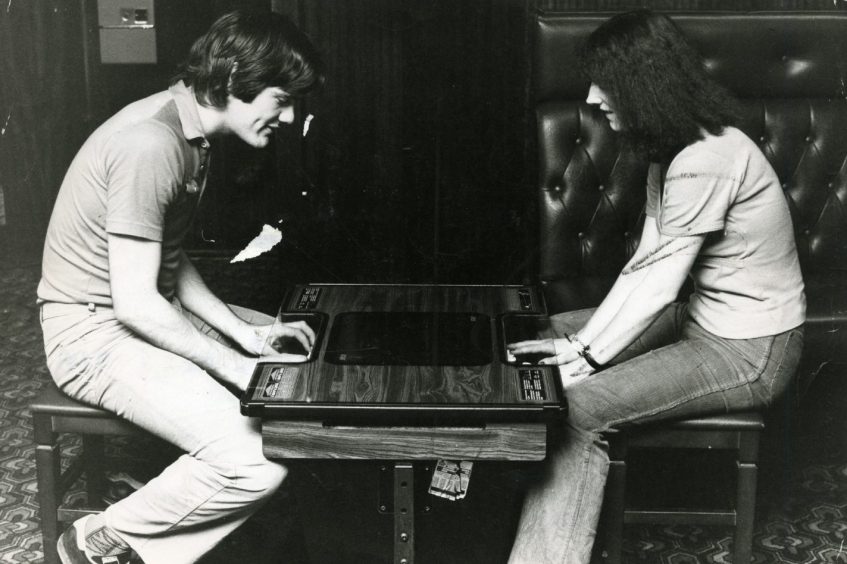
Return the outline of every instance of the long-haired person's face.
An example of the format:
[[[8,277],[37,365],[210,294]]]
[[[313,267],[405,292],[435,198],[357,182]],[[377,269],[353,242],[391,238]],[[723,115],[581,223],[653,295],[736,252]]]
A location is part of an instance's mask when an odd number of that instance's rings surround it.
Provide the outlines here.
[[[597,85],[592,82],[586,99],[586,103],[597,106],[603,112],[610,124],[610,128],[614,131],[622,131],[622,124],[619,114],[616,113],[614,104],[609,95]]]
[[[228,130],[253,147],[260,148],[267,146],[276,129],[282,123],[291,124],[294,120],[294,112],[292,103],[288,94],[282,89],[278,87],[269,87],[261,91],[249,104],[231,95],[228,97],[227,112],[227,120]]]

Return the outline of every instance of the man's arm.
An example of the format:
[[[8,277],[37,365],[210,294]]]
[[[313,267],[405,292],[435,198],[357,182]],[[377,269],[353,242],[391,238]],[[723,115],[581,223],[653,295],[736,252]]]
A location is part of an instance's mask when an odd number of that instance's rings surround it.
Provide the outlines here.
[[[211,292],[187,255],[182,251],[176,282],[177,296],[184,307],[233,340],[246,352],[253,355],[275,354],[275,351],[267,346],[274,340],[284,337],[291,337],[297,339],[306,351],[310,350],[315,339],[314,331],[304,322],[298,322],[286,324],[254,325],[246,322],[234,314],[228,306]]]
[[[260,337],[252,326],[245,322],[233,313],[227,305],[211,292],[187,255],[182,251],[180,259],[180,264],[177,272],[176,287],[176,294],[183,306],[225,335],[229,337],[247,351],[259,355],[263,343],[255,343]]]
[[[219,379],[242,390],[247,386],[255,360],[208,337],[200,332],[164,298],[158,293],[157,280],[161,257],[161,243],[133,237],[109,234],[108,239],[111,290],[115,315],[118,320],[151,344],[192,361]]]

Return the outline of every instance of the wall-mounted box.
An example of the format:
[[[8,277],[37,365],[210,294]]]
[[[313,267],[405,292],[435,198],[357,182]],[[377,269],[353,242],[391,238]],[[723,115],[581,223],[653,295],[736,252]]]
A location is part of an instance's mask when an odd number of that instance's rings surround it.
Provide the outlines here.
[[[98,0],[98,15],[101,63],[110,64],[149,64],[156,63],[156,35],[154,5],[154,0]]]

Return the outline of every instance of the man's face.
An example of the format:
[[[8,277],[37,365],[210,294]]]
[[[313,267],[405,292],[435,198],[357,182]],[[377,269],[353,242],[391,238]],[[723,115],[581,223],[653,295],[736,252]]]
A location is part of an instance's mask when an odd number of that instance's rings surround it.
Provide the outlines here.
[[[608,94],[597,85],[592,82],[586,99],[586,103],[598,106],[600,110],[604,112],[612,130],[618,132],[622,130],[623,125],[621,122],[620,117],[616,112],[613,103]]]
[[[292,103],[288,94],[282,89],[278,87],[267,87],[256,96],[253,101],[248,103],[229,95],[226,110],[226,121],[228,131],[234,134],[253,147],[260,148],[267,146],[277,127],[282,123],[292,124],[294,120],[294,112]]]

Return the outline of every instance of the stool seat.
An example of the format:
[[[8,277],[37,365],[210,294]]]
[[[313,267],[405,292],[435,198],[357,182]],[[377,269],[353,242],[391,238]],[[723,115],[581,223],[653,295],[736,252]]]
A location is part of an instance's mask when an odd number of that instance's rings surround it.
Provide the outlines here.
[[[109,413],[102,409],[85,404],[71,398],[59,390],[53,382],[50,382],[34,401],[30,405],[32,411],[49,415],[56,415],[86,417],[116,417],[116,415]]]
[[[664,429],[688,430],[706,431],[711,430],[719,431],[724,430],[755,431],[764,429],[764,423],[762,415],[757,412],[740,412],[738,413],[713,415],[675,421],[661,424]],[[639,425],[627,426],[628,430],[638,429]],[[641,426],[646,429],[650,426]]]
[[[30,405],[34,428],[39,510],[43,540],[45,564],[59,564],[56,544],[60,531],[60,523],[72,521],[84,515],[102,510],[104,506],[103,497],[106,491],[106,483],[104,465],[104,436],[133,435],[142,432],[139,428],[113,413],[76,401],[60,391],[51,381]],[[82,436],[82,451],[80,457],[74,460],[62,471],[61,450],[58,440],[58,433],[76,433]],[[86,478],[87,507],[81,508],[69,508],[63,502],[65,494],[83,473]]]
[[[69,397],[58,389],[51,381],[30,405],[34,421],[36,440],[37,444],[49,444],[50,439],[39,435],[46,433],[79,433],[85,435],[129,435],[141,432],[136,426],[111,412],[79,402]]]

